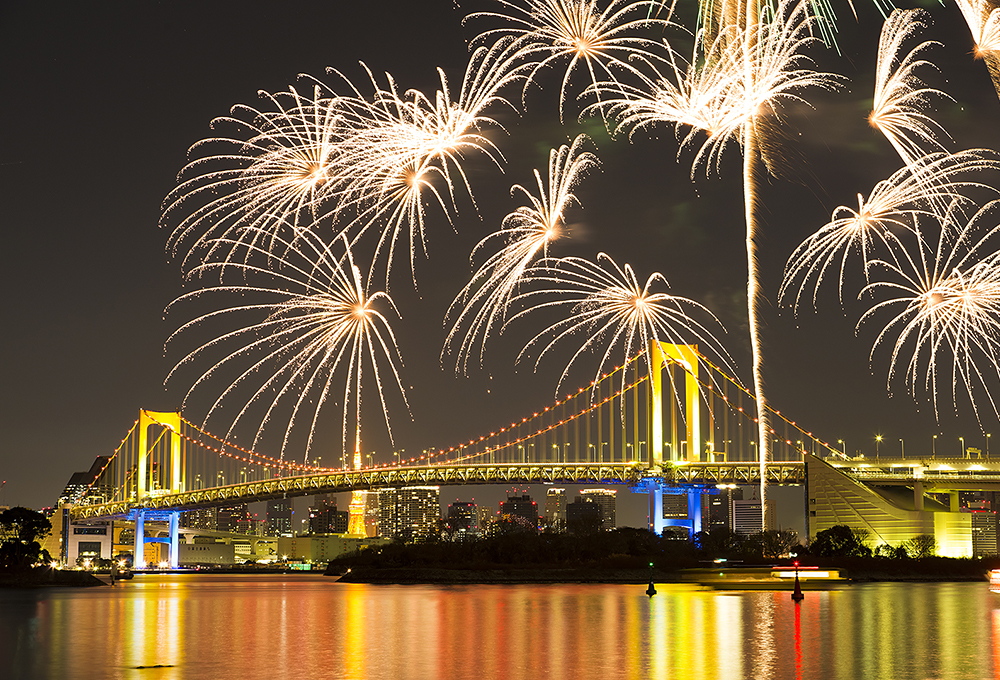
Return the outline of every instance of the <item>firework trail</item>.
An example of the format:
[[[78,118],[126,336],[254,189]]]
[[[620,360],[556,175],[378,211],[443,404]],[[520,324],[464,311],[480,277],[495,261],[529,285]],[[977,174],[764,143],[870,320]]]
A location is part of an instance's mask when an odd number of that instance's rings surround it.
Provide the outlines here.
[[[889,297],[872,306],[859,320],[858,329],[867,322],[882,324],[875,319],[887,310],[896,314],[882,329],[873,344],[871,358],[882,345],[893,346],[886,387],[891,390],[894,377],[903,371],[908,389],[915,400],[921,388],[928,391],[934,404],[935,417],[939,417],[939,398],[948,392],[957,411],[958,389],[965,391],[978,418],[977,393],[983,392],[994,414],[1000,414],[991,391],[1000,375],[1000,255],[996,237],[1000,232],[997,217],[1000,200],[986,204],[968,220],[963,209],[950,210],[941,226],[936,245],[925,238],[912,239],[912,247],[898,252],[891,260],[877,260],[870,265],[886,277],[872,282],[862,291]]]
[[[283,408],[292,410],[284,434],[281,455],[283,460],[291,436],[301,419],[308,418],[308,441],[305,453],[307,462],[321,412],[335,386],[336,375],[346,373],[343,397],[343,437],[346,454],[349,413],[355,413],[355,446],[359,446],[362,399],[362,373],[371,370],[390,437],[389,410],[385,400],[383,375],[388,370],[405,403],[406,398],[397,366],[403,363],[388,318],[377,308],[381,305],[399,315],[390,297],[384,292],[368,293],[347,243],[342,237],[345,253],[339,256],[308,231],[292,242],[273,237],[284,253],[280,256],[251,243],[225,243],[234,250],[245,249],[269,258],[268,268],[237,261],[201,264],[190,273],[193,278],[211,270],[223,279],[231,272],[239,277],[240,284],[221,284],[192,291],[172,302],[167,311],[207,297],[235,300],[233,304],[202,314],[182,325],[167,341],[168,346],[181,336],[208,322],[228,321],[231,328],[186,355],[167,376],[169,382],[181,368],[196,361],[212,363],[188,389],[184,402],[217,373],[239,370],[239,377],[229,382],[206,413],[206,424],[224,402],[244,398],[238,395],[243,388],[254,391],[233,420],[223,439],[228,439],[252,408],[267,409],[260,421],[251,448],[256,448],[267,426]],[[259,298],[261,302],[245,302],[247,295]],[[226,354],[221,360],[212,358],[213,352]]]
[[[748,315],[753,362],[754,394],[758,408],[758,443],[763,513],[766,517],[766,467],[771,455],[768,408],[763,379],[758,312],[763,299],[758,268],[757,249],[756,185],[766,144],[763,139],[773,120],[780,121],[778,104],[792,102],[808,103],[797,93],[806,88],[836,89],[841,79],[833,74],[816,71],[803,50],[819,40],[817,25],[824,21],[812,14],[808,4],[784,1],[768,12],[760,12],[756,4],[728,3],[726,8],[703,15],[717,22],[697,38],[692,66],[682,70],[673,58],[669,60],[675,83],[654,68],[652,77],[645,77],[646,86],[657,85],[649,90],[625,89],[623,96],[611,97],[599,104],[618,120],[617,131],[630,131],[658,123],[698,128],[703,120],[707,137],[696,155],[692,168],[692,176],[699,165],[718,168],[722,153],[731,141],[742,146],[744,163],[743,180],[746,228]],[[610,94],[617,86],[600,82],[596,87]],[[684,144],[693,143],[694,136],[688,135]]]
[[[975,43],[975,56],[985,61],[997,92],[1000,97],[1000,8],[987,0],[956,0],[968,25]]]
[[[1000,168],[1000,160],[995,153],[984,149],[975,149],[952,154],[934,153],[915,160],[875,186],[867,200],[859,193],[857,210],[843,205],[834,210],[831,220],[796,248],[786,264],[783,282],[779,294],[779,303],[792,304],[796,315],[807,289],[812,287],[812,302],[815,309],[820,285],[830,271],[837,271],[841,305],[848,257],[855,252],[859,253],[866,277],[875,254],[889,258],[894,249],[904,247],[900,237],[913,236],[919,239],[918,223],[922,219],[938,220],[942,214],[941,205],[953,211],[968,212],[978,205],[968,194],[976,188],[996,194],[996,189],[982,182],[961,178]]]
[[[543,70],[563,61],[568,61],[561,83],[559,109],[562,121],[571,78],[576,70],[583,69],[595,85],[600,77],[618,83],[615,70],[625,73],[638,74],[630,62],[633,57],[649,58],[660,46],[656,41],[636,35],[637,31],[662,30],[671,25],[669,18],[673,5],[668,10],[663,0],[613,0],[601,11],[596,0],[498,0],[505,12],[480,12],[469,15],[465,20],[498,19],[510,25],[501,28],[483,31],[475,40],[474,44],[512,36],[518,55],[529,66],[522,93],[522,98]]]
[[[510,322],[539,310],[568,309],[568,315],[534,336],[519,353],[518,362],[537,350],[536,369],[544,356],[576,337],[585,338],[565,366],[556,389],[557,394],[573,365],[585,354],[592,352],[603,353],[595,374],[595,382],[605,373],[612,356],[623,348],[625,362],[650,346],[653,341],[675,344],[699,343],[718,356],[726,366],[731,366],[731,361],[720,343],[706,327],[689,314],[687,310],[706,314],[722,329],[721,323],[706,307],[692,300],[652,289],[657,284],[668,285],[662,274],[654,273],[641,285],[629,264],[622,268],[607,254],[600,252],[596,263],[578,257],[546,258],[529,269],[524,276],[527,289],[516,296],[514,301],[527,303],[528,307],[511,317]],[[647,359],[647,371],[652,371],[652,364]]]
[[[937,89],[926,87],[916,73],[917,69],[924,67],[936,68],[931,62],[920,58],[921,53],[941,43],[926,40],[901,57],[904,42],[926,28],[930,18],[928,13],[921,9],[896,10],[891,13],[882,28],[877,56],[876,79],[872,111],[869,116],[870,124],[884,134],[906,165],[913,164],[927,153],[947,150],[937,137],[939,133],[947,137],[947,132],[935,121],[924,113],[934,96],[952,100],[947,94]]]
[[[570,145],[550,150],[547,180],[547,186],[538,170],[534,171],[538,195],[520,185],[513,185],[512,194],[520,192],[530,204],[519,208],[505,217],[500,230],[486,237],[473,250],[472,259],[499,241],[501,248],[487,259],[451,304],[447,317],[457,316],[455,322],[446,339],[443,353],[448,352],[461,336],[456,363],[456,370],[466,371],[476,344],[480,345],[479,358],[481,364],[487,340],[493,331],[501,328],[509,313],[511,302],[526,270],[538,257],[547,257],[550,243],[567,236],[564,213],[567,208],[578,201],[572,191],[587,171],[599,164],[597,157],[584,149],[588,141],[586,135],[579,135]],[[461,335],[462,327],[467,327],[465,335]]]

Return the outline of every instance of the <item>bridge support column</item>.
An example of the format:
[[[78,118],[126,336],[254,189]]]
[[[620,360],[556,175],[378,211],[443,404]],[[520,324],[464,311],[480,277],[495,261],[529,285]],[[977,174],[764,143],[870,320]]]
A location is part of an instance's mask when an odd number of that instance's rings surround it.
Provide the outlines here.
[[[172,569],[177,569],[179,566],[179,519],[180,511],[171,511],[168,520],[170,553],[169,564]]]
[[[133,558],[133,568],[138,569],[145,567],[144,553],[145,539],[145,510],[140,510],[136,512],[135,525],[135,534]]]
[[[915,481],[913,490],[914,492],[914,509],[917,511],[923,511],[924,507],[924,489],[922,481]]]
[[[662,535],[664,527],[662,492],[662,487],[657,485],[649,491],[649,500],[650,528],[655,534]]]
[[[702,489],[698,488],[690,488],[687,490],[688,500],[688,516],[692,522],[689,538],[693,539],[694,534],[702,532]]]

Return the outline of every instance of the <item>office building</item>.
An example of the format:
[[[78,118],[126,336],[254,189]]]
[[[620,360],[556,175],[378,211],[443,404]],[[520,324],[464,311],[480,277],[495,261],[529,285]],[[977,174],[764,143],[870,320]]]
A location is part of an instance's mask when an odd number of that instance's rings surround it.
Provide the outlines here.
[[[103,456],[98,456],[88,471],[74,473],[70,478],[58,499],[57,504],[77,504],[86,495],[95,500],[105,501],[109,499],[111,487],[106,485],[102,486],[96,484],[102,472],[109,463],[111,457]]]
[[[478,508],[476,502],[461,502],[457,501],[448,506],[447,523],[447,531],[452,540],[457,541],[471,540],[480,536],[480,529],[478,519]]]
[[[421,542],[437,531],[440,517],[440,494],[439,487],[415,487],[410,487],[381,489],[377,490],[379,514],[378,532],[381,537],[398,539],[408,542]]]
[[[743,489],[735,485],[725,485],[725,487],[716,489],[717,493],[708,493],[702,494],[702,529],[706,531],[719,527],[732,528],[732,500],[743,500]]]
[[[349,522],[349,513],[345,511],[338,511],[336,499],[332,494],[324,494],[315,496],[313,505],[309,507],[308,534],[339,534],[348,532]]]
[[[294,513],[292,500],[285,498],[283,499],[276,499],[267,501],[266,520],[266,535],[273,536],[291,536],[293,533],[293,519]]]
[[[603,523],[603,517],[601,505],[578,495],[573,502],[567,504],[567,532],[574,534],[591,534],[600,530]]]
[[[617,490],[594,488],[581,490],[580,496],[584,501],[595,503],[601,507],[601,530],[610,531],[616,529],[616,498]]]
[[[540,520],[537,510],[537,505],[527,493],[520,496],[508,496],[506,501],[501,502],[500,507],[500,515],[510,515],[522,518],[527,526],[537,529]]]
[[[566,514],[567,498],[565,488],[549,488],[546,493],[545,514],[545,521],[546,525],[555,531],[565,531],[567,518]]]

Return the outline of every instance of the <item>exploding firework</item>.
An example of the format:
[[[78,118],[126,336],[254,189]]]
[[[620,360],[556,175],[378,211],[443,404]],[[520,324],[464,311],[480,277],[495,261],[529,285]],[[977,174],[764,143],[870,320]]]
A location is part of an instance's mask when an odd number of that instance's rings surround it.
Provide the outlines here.
[[[638,73],[629,61],[635,57],[648,58],[659,48],[659,43],[636,33],[657,28],[661,31],[671,24],[668,19],[671,10],[660,0],[613,0],[601,11],[596,0],[498,0],[506,12],[481,12],[470,15],[466,20],[498,19],[511,25],[486,31],[477,36],[476,43],[512,36],[519,58],[527,62],[529,69],[524,86],[525,92],[541,71],[561,61],[568,61],[561,84],[559,110],[562,119],[572,75],[579,69],[584,69],[594,85],[600,77],[619,83],[614,71]]]
[[[231,272],[240,278],[240,285],[221,284],[189,292],[171,303],[169,310],[205,297],[237,300],[234,305],[224,306],[188,321],[170,336],[167,345],[206,322],[228,321],[235,327],[217,336],[185,356],[166,377],[169,382],[186,365],[202,360],[212,364],[188,389],[185,401],[216,374],[236,369],[238,377],[228,383],[205,414],[206,423],[224,403],[241,398],[244,388],[252,391],[223,438],[228,440],[240,422],[253,410],[266,410],[258,425],[251,449],[256,447],[267,426],[281,409],[290,410],[281,451],[282,460],[299,419],[308,418],[307,460],[321,412],[334,389],[337,375],[346,374],[343,396],[343,435],[346,454],[348,421],[352,411],[356,421],[355,447],[359,446],[363,372],[371,371],[390,435],[389,413],[384,392],[383,376],[388,370],[405,403],[405,395],[397,367],[403,363],[388,319],[379,309],[380,305],[399,315],[389,296],[383,292],[369,293],[344,238],[345,253],[339,256],[308,231],[293,242],[274,237],[281,246],[282,256],[251,243],[226,243],[235,250],[245,249],[270,258],[267,269],[240,261],[201,264],[191,272],[193,277],[217,269],[222,280]],[[208,358],[219,349],[226,355],[218,360]],[[244,302],[247,295],[260,297],[260,303]]]
[[[340,144],[348,132],[336,101],[322,98],[317,87],[313,97],[306,97],[294,89],[274,95],[262,92],[261,96],[273,104],[276,110],[265,112],[243,105],[232,107],[231,116],[214,119],[212,127],[232,127],[247,134],[243,137],[214,137],[203,140],[191,147],[189,155],[210,152],[191,161],[179,173],[177,187],[164,199],[161,227],[177,221],[168,240],[168,248],[176,254],[185,246],[184,268],[189,269],[189,257],[210,259],[221,254],[226,261],[241,244],[251,244],[270,251],[276,244],[294,240],[294,235],[314,224],[321,215],[321,206],[335,188]]]
[[[938,140],[938,133],[948,136],[941,126],[924,112],[933,98],[940,97],[950,100],[948,95],[937,89],[926,87],[915,72],[922,67],[936,68],[932,63],[919,56],[939,42],[927,41],[920,43],[901,58],[904,43],[914,35],[925,29],[929,20],[928,13],[919,9],[901,10],[897,9],[885,20],[879,42],[873,109],[869,116],[870,124],[883,133],[906,164],[912,164],[929,152],[945,151],[945,146]]]
[[[556,393],[575,363],[584,355],[591,352],[602,353],[595,376],[595,385],[616,353],[626,360],[649,348],[653,341],[674,344],[701,343],[702,347],[722,358],[725,365],[731,365],[727,354],[713,334],[688,312],[705,314],[721,328],[721,323],[706,307],[692,300],[652,289],[658,284],[667,287],[666,279],[659,273],[652,273],[642,285],[629,264],[620,267],[608,254],[600,253],[596,263],[577,257],[543,259],[525,273],[525,282],[530,289],[518,294],[515,299],[529,304],[528,308],[515,314],[509,322],[541,309],[568,308],[569,314],[534,336],[519,353],[519,362],[537,350],[536,368],[546,355],[576,337],[585,339],[571,356],[564,369]],[[647,370],[652,372],[652,364],[647,360]]]
[[[987,0],[956,0],[969,27],[975,42],[975,56],[984,60],[988,68],[998,94],[1000,96],[1000,7],[996,6]]]
[[[964,390],[978,418],[983,393],[995,415],[1000,413],[991,392],[1000,376],[1000,258],[997,240],[1000,229],[996,222],[1000,201],[992,201],[967,220],[963,210],[949,211],[940,227],[938,242],[934,245],[925,238],[911,239],[912,245],[889,260],[877,260],[871,264],[886,278],[871,282],[865,289],[875,295],[885,294],[889,297],[873,305],[860,319],[858,328],[890,310],[896,314],[880,331],[874,343],[871,356],[883,345],[893,346],[886,387],[891,390],[894,377],[902,371],[910,394],[916,399],[921,389],[930,393],[937,417],[941,398],[948,394],[957,411],[959,389]]]
[[[538,170],[534,171],[537,188],[537,196],[521,185],[512,186],[512,193],[521,192],[531,205],[519,208],[505,217],[500,230],[486,237],[474,249],[472,258],[499,241],[503,246],[487,259],[452,303],[448,316],[456,314],[457,318],[446,340],[444,352],[460,337],[460,328],[467,327],[458,351],[456,368],[464,371],[476,344],[480,345],[480,363],[488,336],[502,326],[507,317],[511,302],[526,270],[539,256],[546,257],[550,243],[565,236],[564,212],[576,200],[572,190],[588,170],[599,163],[595,155],[583,149],[588,139],[581,134],[572,143],[550,151],[547,180],[547,186]]]
[[[679,66],[675,55],[667,59],[670,67],[666,72],[649,61],[641,85],[622,87],[616,83],[599,83],[596,87],[608,96],[590,108],[603,109],[616,120],[616,131],[634,136],[636,132],[660,124],[674,124],[680,137],[683,128],[692,128],[683,138],[682,148],[692,145],[699,131],[707,134],[692,163],[692,177],[699,166],[718,169],[723,151],[730,142],[743,143],[748,129],[755,127],[764,116],[778,116],[780,103],[808,103],[796,93],[807,88],[835,89],[842,78],[833,74],[812,70],[812,62],[802,51],[819,40],[810,32],[816,20],[810,17],[804,4],[781,3],[777,18],[770,22],[753,24],[749,29],[729,25],[708,45],[697,40],[690,67]]]
[[[859,193],[857,210],[843,205],[834,210],[831,221],[797,247],[787,263],[779,297],[785,303],[794,296],[794,309],[797,314],[806,289],[812,286],[812,301],[815,308],[820,284],[831,270],[837,271],[841,303],[843,302],[844,275],[850,253],[859,252],[866,276],[869,270],[867,265],[875,256],[890,257],[895,248],[902,247],[900,235],[913,235],[919,238],[917,227],[920,219],[938,219],[943,206],[953,211],[966,211],[976,205],[970,195],[971,190],[978,189],[995,193],[995,189],[986,184],[966,178],[988,170],[1000,169],[996,154],[983,148],[951,154],[940,153],[930,154],[912,162],[876,185],[867,200]]]

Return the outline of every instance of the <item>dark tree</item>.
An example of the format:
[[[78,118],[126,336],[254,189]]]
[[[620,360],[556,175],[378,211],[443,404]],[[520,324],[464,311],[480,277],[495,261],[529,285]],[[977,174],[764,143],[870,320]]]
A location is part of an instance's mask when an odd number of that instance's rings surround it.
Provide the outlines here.
[[[828,529],[817,533],[816,538],[810,546],[810,550],[814,555],[826,557],[872,557],[872,549],[866,545],[867,533],[856,531],[845,525],[837,525]]]
[[[38,562],[47,559],[47,551],[42,550],[38,541],[51,533],[51,523],[44,515],[23,507],[14,507],[0,513],[0,569],[26,569]]]

